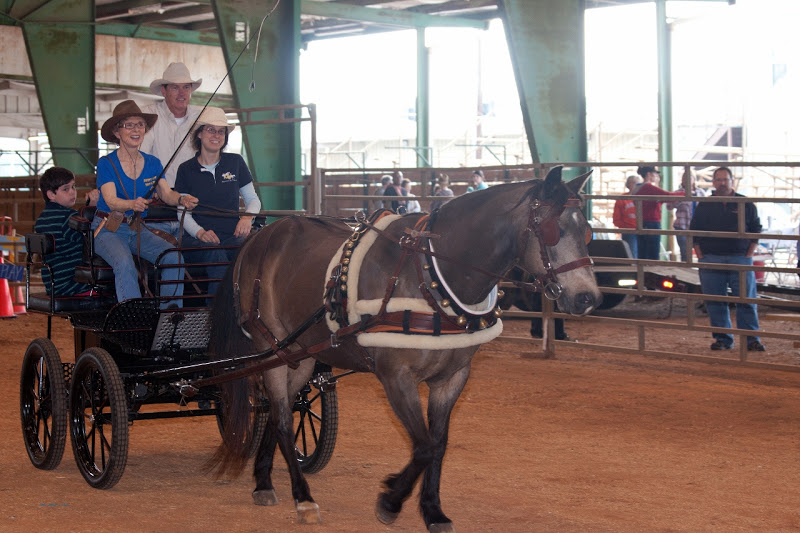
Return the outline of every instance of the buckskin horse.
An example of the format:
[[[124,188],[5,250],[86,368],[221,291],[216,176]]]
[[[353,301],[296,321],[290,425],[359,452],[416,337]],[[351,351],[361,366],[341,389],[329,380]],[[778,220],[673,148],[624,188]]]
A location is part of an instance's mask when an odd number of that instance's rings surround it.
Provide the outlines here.
[[[586,248],[592,232],[580,208],[579,193],[590,173],[563,183],[560,167],[554,167],[543,180],[501,184],[453,199],[432,214],[392,215],[358,225],[355,230],[339,219],[308,216],[285,217],[260,230],[245,243],[218,291],[212,315],[212,335],[209,350],[213,358],[272,351],[278,364],[249,378],[231,381],[222,386],[226,437],[211,462],[219,474],[241,472],[249,455],[245,437],[250,430],[250,399],[255,382],[269,401],[269,421],[254,460],[255,504],[276,505],[271,475],[276,444],[286,459],[299,522],[320,522],[319,511],[295,456],[292,408],[296,394],[312,375],[315,359],[336,368],[374,373],[383,386],[392,409],[410,436],[412,447],[411,459],[402,470],[387,477],[375,508],[378,519],[387,525],[393,521],[421,475],[420,511],[430,532],[454,531],[451,521],[442,511],[439,497],[441,468],[446,449],[451,411],[468,379],[472,357],[481,344],[497,336],[503,328],[497,303],[497,283],[514,264],[535,276],[531,289],[542,290],[567,313],[588,314],[601,300]],[[421,381],[429,388],[426,420],[417,386]]]

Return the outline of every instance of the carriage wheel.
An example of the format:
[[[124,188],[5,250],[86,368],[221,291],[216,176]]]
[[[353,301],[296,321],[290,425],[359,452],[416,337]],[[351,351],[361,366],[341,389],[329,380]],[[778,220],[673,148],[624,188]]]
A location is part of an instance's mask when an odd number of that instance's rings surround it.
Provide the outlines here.
[[[89,348],[80,355],[73,370],[70,394],[70,425],[72,446],[77,465],[87,483],[94,488],[105,489],[113,487],[122,476],[127,460],[128,438],[128,412],[124,386],[118,367],[108,352],[99,348]]]
[[[248,450],[248,457],[254,456],[258,449],[262,439],[268,420],[268,410],[265,400],[258,399],[251,395],[250,399],[251,411],[251,422],[253,430],[249,443],[245,444],[243,449]],[[221,435],[226,446],[229,444],[226,439],[225,427],[226,421],[223,408],[220,400],[216,400],[216,416],[218,428]]]
[[[65,447],[67,426],[67,406],[66,383],[64,369],[57,350],[49,338],[37,338],[31,342],[27,349],[23,360],[20,385],[20,410],[23,436],[29,458],[36,468],[47,470],[55,469],[61,461]]]
[[[311,381],[299,392],[294,407],[294,417],[296,425],[295,440],[295,445],[299,463],[303,472],[309,474],[318,472],[326,466],[332,456],[336,441],[338,425],[338,399],[335,387],[325,383],[332,377],[331,371],[316,373]]]

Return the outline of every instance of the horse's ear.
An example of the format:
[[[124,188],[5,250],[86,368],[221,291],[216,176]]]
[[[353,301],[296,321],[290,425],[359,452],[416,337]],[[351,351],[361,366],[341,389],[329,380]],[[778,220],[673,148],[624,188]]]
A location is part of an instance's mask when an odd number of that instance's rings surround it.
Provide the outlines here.
[[[558,189],[562,181],[562,166],[555,166],[549,170],[544,183],[544,198],[551,198]]]
[[[580,175],[572,180],[566,183],[567,188],[569,189],[574,196],[577,196],[588,180],[592,173],[592,170],[585,173]]]

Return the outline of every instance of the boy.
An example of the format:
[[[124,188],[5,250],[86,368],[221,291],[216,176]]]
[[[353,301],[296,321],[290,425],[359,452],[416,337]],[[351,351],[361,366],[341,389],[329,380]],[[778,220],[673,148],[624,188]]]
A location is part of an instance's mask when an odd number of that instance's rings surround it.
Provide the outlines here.
[[[91,290],[91,286],[74,281],[75,268],[82,260],[84,243],[82,234],[69,227],[69,218],[78,212],[72,208],[76,202],[75,178],[72,172],[67,169],[59,167],[50,167],[41,177],[40,188],[46,202],[45,207],[37,219],[34,228],[35,232],[52,234],[55,239],[55,252],[44,258],[53,270],[53,280],[51,285],[50,272],[44,267],[41,272],[42,280],[49,295],[52,290],[55,296],[89,295]]]

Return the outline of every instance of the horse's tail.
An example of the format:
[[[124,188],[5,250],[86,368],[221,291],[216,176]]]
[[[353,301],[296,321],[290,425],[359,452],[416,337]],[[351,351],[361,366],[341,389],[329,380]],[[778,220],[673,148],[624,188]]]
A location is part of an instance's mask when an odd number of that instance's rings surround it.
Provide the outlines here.
[[[255,388],[250,378],[243,378],[222,383],[219,387],[221,403],[218,407],[222,441],[206,464],[206,470],[218,477],[225,475],[238,476],[244,468],[249,457],[254,429],[250,417],[253,407],[250,399],[257,396],[251,393],[251,388]],[[233,278],[236,261],[235,258],[231,263],[216,293],[211,313],[211,332],[208,351],[211,360],[217,360],[229,357],[253,353],[257,351],[253,343],[243,332],[238,322],[239,310],[235,308]]]

